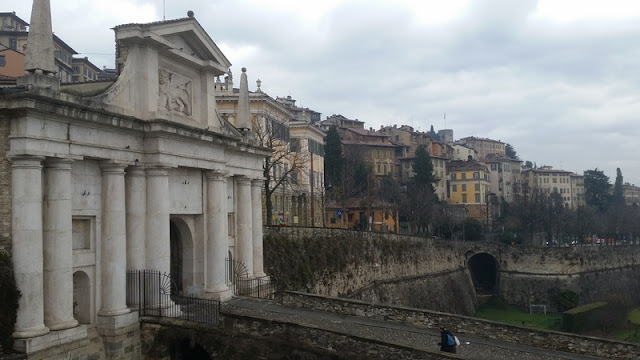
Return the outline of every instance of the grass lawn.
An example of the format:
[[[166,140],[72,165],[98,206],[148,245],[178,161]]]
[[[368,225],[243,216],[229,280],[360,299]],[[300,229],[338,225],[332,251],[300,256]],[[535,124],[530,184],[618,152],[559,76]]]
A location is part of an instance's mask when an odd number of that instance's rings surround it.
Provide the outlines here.
[[[541,313],[529,314],[512,305],[507,304],[499,298],[494,296],[486,303],[480,306],[474,316],[480,318],[511,324],[535,328],[553,330],[558,330],[561,322],[561,314],[557,313],[549,313],[545,314]]]

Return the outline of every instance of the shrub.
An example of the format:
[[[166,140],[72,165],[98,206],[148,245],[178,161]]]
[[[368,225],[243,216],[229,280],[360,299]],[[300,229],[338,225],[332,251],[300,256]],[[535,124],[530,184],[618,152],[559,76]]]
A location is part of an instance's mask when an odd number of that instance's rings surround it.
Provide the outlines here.
[[[17,287],[12,267],[11,258],[6,254],[0,252],[0,354],[6,353],[12,349],[13,343],[12,334],[14,330],[18,306],[18,301],[21,295]]]

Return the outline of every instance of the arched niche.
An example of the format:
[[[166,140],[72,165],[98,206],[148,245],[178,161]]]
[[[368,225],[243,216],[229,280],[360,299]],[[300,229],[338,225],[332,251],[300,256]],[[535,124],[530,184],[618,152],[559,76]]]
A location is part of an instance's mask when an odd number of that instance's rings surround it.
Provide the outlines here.
[[[83,271],[79,270],[73,274],[73,310],[74,318],[81,324],[91,324],[91,285],[89,276]]]

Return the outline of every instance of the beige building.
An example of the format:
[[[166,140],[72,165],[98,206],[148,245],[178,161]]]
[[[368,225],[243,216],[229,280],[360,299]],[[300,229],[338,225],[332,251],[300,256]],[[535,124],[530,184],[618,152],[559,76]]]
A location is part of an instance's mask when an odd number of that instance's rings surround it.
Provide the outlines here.
[[[624,183],[623,188],[623,194],[625,201],[626,205],[630,206],[640,204],[640,187],[634,185],[627,182],[628,183]]]
[[[101,70],[96,66],[88,60],[88,56],[83,58],[73,58],[72,62],[73,66],[73,82],[81,82],[94,81],[98,80],[101,72]]]
[[[464,145],[477,151],[477,158],[486,158],[490,154],[506,155],[505,148],[506,144],[500,141],[486,138],[482,138],[476,137],[471,136],[460,139],[455,143],[459,144]]]
[[[521,160],[514,160],[505,156],[493,155],[489,155],[487,158],[479,159],[478,162],[482,163],[489,169],[490,187],[490,191],[498,195],[500,199],[503,199],[508,202],[513,202],[513,185],[520,180]]]
[[[294,226],[321,226],[323,222],[324,168],[324,132],[318,127],[305,120],[305,114],[311,114],[315,112],[295,107],[295,100],[285,102],[274,99],[259,89],[262,81],[258,80],[256,90],[249,93],[248,99],[251,117],[250,122],[257,135],[256,142],[274,151],[269,161],[268,175],[269,189],[275,189],[271,195],[271,206],[268,212],[266,197],[264,201],[264,217],[265,223],[277,224],[282,223]],[[223,83],[219,79],[216,83],[216,96],[219,112],[223,118],[238,127],[242,127],[238,116],[240,104],[239,97],[240,89],[234,88],[233,75],[229,71]],[[266,196],[266,185],[262,190]]]
[[[4,49],[0,51],[0,74],[5,76],[15,78],[24,74],[24,54],[15,50],[11,49]]]
[[[584,200],[584,186],[580,175],[576,175],[569,171],[555,169],[551,166],[542,166],[535,169],[525,169],[521,171],[521,181],[528,184],[530,188],[536,188],[541,189],[549,193],[557,193],[562,197],[564,207],[575,208],[581,204],[581,199]]]
[[[452,144],[452,160],[463,161],[475,160],[478,159],[478,152],[474,148],[467,146],[459,144]]]

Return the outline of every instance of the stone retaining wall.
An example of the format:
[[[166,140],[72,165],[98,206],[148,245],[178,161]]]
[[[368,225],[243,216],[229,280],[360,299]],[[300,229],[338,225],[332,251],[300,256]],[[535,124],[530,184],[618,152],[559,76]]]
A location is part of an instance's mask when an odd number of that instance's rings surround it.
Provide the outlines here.
[[[143,318],[141,325],[143,356],[148,359],[169,359],[171,355],[178,357],[186,355],[176,353],[176,350],[185,345],[190,349],[203,349],[213,358],[222,358],[230,360],[267,358],[272,359],[299,358],[310,360],[344,359],[363,360],[377,360],[459,359],[462,357],[433,350],[424,350],[388,343],[383,343],[355,336],[348,336],[337,332],[302,326],[297,324],[245,317],[239,315],[225,314],[221,328],[213,328],[208,325],[199,326],[176,319],[157,319]]]
[[[441,324],[445,324],[462,338],[468,333],[479,337],[502,340],[510,343],[526,345],[560,351],[596,356],[611,359],[640,359],[640,345],[611,340],[552,331],[546,331],[511,325],[464,316],[412,308],[380,305],[360,301],[295,292],[286,292],[283,301],[285,305],[329,312],[345,315],[356,316],[405,324],[423,328],[437,329]]]

